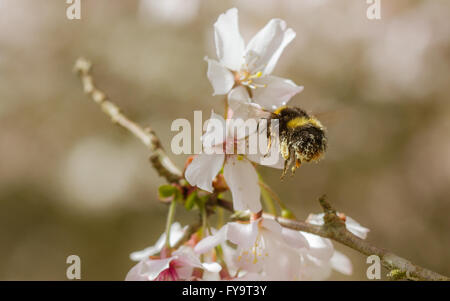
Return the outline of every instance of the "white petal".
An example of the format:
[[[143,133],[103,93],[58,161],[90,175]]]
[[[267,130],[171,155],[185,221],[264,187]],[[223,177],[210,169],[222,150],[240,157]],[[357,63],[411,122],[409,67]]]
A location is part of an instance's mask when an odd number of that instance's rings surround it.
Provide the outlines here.
[[[189,226],[186,226],[182,228],[181,224],[177,222],[176,222],[172,224],[170,230],[170,245],[174,247],[183,236],[188,227]],[[164,234],[164,238],[165,240],[165,236]]]
[[[201,267],[201,262],[197,255],[194,251],[194,249],[188,246],[182,246],[172,253],[172,255],[177,257],[178,262],[182,262],[186,265],[189,265],[195,267]]]
[[[223,144],[226,139],[226,132],[227,128],[225,119],[220,115],[216,114],[212,110],[210,119],[207,120],[204,127],[206,132],[201,138],[203,147],[205,151],[209,154],[223,154]]]
[[[210,82],[213,87],[214,91],[213,95],[223,95],[228,93],[232,88],[235,82],[234,76],[232,72],[231,72],[224,66],[215,60],[207,59],[208,65],[207,76]]]
[[[346,216],[346,223],[345,223],[348,230],[355,235],[362,239],[364,239],[366,238],[368,233],[370,230],[369,229],[362,226],[355,220],[348,216]]]
[[[214,262],[208,263],[202,263],[197,255],[191,247],[183,246],[176,250],[173,254],[176,258],[175,267],[176,265],[176,271],[181,280],[190,280],[192,273],[194,268],[199,268],[204,269],[209,272],[218,273],[222,268],[219,264]]]
[[[267,230],[269,230],[273,234],[280,240],[282,240],[281,233],[282,235],[282,227],[279,223],[274,220],[266,218],[262,218],[260,223],[261,227],[262,227]]]
[[[158,240],[156,244],[139,251],[134,252],[130,254],[130,259],[134,261],[140,261],[146,259],[150,256],[154,255],[160,252],[164,245],[165,241],[165,234],[163,234]]]
[[[258,273],[248,272],[250,273],[245,273],[244,275],[239,277],[235,279],[232,280],[236,281],[270,281],[269,276],[263,275],[262,275]]]
[[[185,172],[185,177],[191,186],[195,186],[212,193],[213,191],[212,183],[214,179],[221,169],[223,165],[225,155],[221,154],[203,154],[203,153],[196,156],[193,161],[189,164]]]
[[[333,269],[345,275],[351,275],[353,270],[353,268],[352,264],[350,260],[347,256],[342,253],[338,251],[335,251],[330,261]]]
[[[287,28],[286,22],[279,19],[273,19],[268,22],[268,24],[256,34],[247,46],[246,57],[247,62],[252,73],[257,71],[261,71],[265,74],[270,74],[274,68],[285,47],[294,39],[296,34],[291,28]]]
[[[220,272],[222,268],[219,263],[214,262],[210,263],[202,263],[202,268],[209,272],[216,273]]]
[[[297,86],[293,81],[286,79],[278,77],[272,76],[265,76],[255,80],[255,84],[266,85],[263,87],[259,87],[253,90],[253,101],[258,104],[264,108],[269,110],[273,110],[279,107],[287,104],[292,97],[303,90],[303,86]]]
[[[227,239],[238,246],[241,249],[247,249],[254,245],[257,236],[259,231],[258,225],[258,221],[254,221],[249,223],[243,223],[233,222],[228,224],[228,228]]]
[[[314,257],[323,261],[328,261],[332,256],[334,252],[334,248],[332,242],[328,239],[312,234],[304,232],[301,232],[302,234],[306,239],[307,240],[310,247],[308,251],[307,250],[308,254]]]
[[[311,256],[307,255],[304,256],[301,269],[299,271],[299,280],[318,281],[327,279],[331,273],[331,265],[329,261],[323,261]]]
[[[304,248],[309,249],[309,244],[305,237],[303,236],[301,232],[286,228],[282,228],[282,235],[284,239],[285,242],[290,246],[297,249],[298,248]]]
[[[239,118],[245,120],[251,119],[270,118],[271,116],[270,112],[265,112],[260,105],[251,102],[251,99],[245,87],[239,86],[232,90],[228,95],[228,101],[229,107],[233,112],[232,116],[235,120]]]
[[[126,276],[125,281],[148,281],[148,277],[144,274],[141,273],[142,267],[144,263],[144,261],[141,261],[131,268],[129,272],[128,272]]]
[[[202,254],[207,252],[218,245],[224,243],[227,239],[228,224],[224,226],[219,230],[219,231],[212,235],[208,236],[204,238],[199,242],[197,244],[194,249],[194,251],[198,254]]]
[[[320,226],[324,224],[324,219],[323,221],[324,215],[324,213],[320,213],[318,214],[309,214],[309,215],[306,221],[309,223]]]
[[[281,281],[290,281],[295,280],[301,268],[301,258],[298,252],[294,249],[287,246],[283,244],[279,244],[274,246],[276,248],[271,248],[268,240],[267,239],[268,246],[267,251],[268,257],[265,262],[264,271],[271,278],[268,280]]]
[[[214,25],[215,35],[215,40],[217,55],[221,63],[228,68],[235,71],[239,70],[243,63],[244,59],[243,57],[244,53],[244,42],[242,36],[240,35],[238,21],[238,11],[236,8],[232,8],[220,16]]]
[[[149,281],[153,280],[158,277],[161,272],[169,268],[171,261],[175,259],[175,257],[170,257],[170,258],[151,260],[144,260],[140,262],[131,269],[128,273],[125,279],[127,281],[145,281],[145,280]]]
[[[229,156],[224,166],[223,174],[227,184],[231,190],[234,210],[244,211],[245,210],[249,210],[254,213],[258,212],[262,209],[260,201],[260,189],[258,176],[252,164],[244,158],[236,156]]]

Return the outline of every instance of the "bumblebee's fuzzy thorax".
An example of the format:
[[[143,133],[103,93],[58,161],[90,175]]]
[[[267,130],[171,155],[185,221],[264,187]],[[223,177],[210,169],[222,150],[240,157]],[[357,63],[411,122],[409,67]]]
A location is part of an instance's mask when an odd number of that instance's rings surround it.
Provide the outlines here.
[[[317,161],[321,158],[325,151],[327,146],[327,141],[324,128],[317,119],[309,115],[302,109],[295,107],[281,107],[273,113],[273,118],[279,120],[280,146],[280,150],[281,154],[286,161],[283,173],[284,176],[289,166],[295,162],[295,164],[292,168],[292,173],[294,173],[296,168],[300,167],[302,162],[306,162]]]

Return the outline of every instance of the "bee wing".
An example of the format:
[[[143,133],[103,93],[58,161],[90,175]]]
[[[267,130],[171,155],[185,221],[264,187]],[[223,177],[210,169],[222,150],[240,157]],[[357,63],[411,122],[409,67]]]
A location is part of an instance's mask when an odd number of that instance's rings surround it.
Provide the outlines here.
[[[342,120],[344,120],[350,116],[350,115],[355,111],[350,108],[339,108],[331,110],[310,114],[313,116],[326,126],[333,124],[339,123]]]

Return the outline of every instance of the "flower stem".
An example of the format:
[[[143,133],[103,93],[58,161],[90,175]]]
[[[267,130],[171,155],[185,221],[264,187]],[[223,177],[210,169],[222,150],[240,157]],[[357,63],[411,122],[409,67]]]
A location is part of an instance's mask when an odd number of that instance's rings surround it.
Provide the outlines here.
[[[218,215],[217,223],[217,227],[218,229],[222,227],[224,224],[224,209],[220,207],[217,207],[217,217]]]
[[[259,184],[262,189],[262,195],[264,199],[266,193],[270,198],[272,200],[272,204],[271,204],[273,207],[273,199],[275,199],[282,211],[282,216],[285,217],[292,218],[296,218],[293,214],[282,201],[278,195],[263,181],[261,177],[259,177]]]
[[[268,211],[275,216],[277,215],[277,211],[273,200],[268,192],[263,188],[261,191],[261,194]]]
[[[224,116],[226,120],[228,117],[228,113],[229,107],[227,97],[226,95],[224,99],[225,109]]]
[[[170,248],[170,235],[171,225],[172,225],[175,214],[176,204],[176,200],[172,200],[171,204],[170,205],[166,223],[166,237],[165,244],[167,248]]]

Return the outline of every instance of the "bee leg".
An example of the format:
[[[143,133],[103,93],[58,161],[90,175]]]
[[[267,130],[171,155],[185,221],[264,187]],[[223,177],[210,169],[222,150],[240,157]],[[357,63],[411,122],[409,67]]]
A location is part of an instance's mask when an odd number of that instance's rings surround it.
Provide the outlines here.
[[[272,143],[272,139],[271,124],[271,120],[269,119],[268,118],[266,127],[268,143],[267,152],[264,156],[265,157],[269,156]]]
[[[284,164],[284,168],[282,174],[281,179],[283,179],[287,173],[288,167],[293,163],[294,159],[294,154],[289,152],[288,155],[289,156],[288,159],[285,160]]]
[[[268,145],[267,152],[264,156],[264,157],[268,157],[270,155],[270,151],[272,143],[272,137],[271,134],[268,138]]]
[[[293,166],[291,170],[292,173],[292,177],[295,173],[296,169],[300,167],[301,165],[301,161],[298,157],[295,161],[295,165]]]

